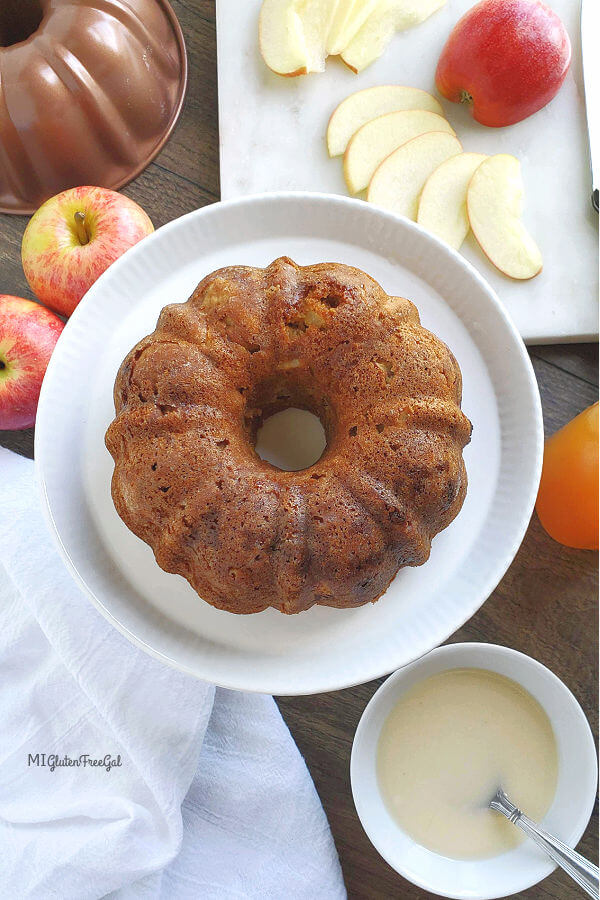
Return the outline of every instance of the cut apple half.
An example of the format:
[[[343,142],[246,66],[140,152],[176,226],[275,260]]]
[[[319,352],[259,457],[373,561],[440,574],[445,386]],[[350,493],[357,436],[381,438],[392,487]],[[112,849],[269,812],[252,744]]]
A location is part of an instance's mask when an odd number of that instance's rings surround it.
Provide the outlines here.
[[[369,184],[376,169],[394,150],[413,138],[426,132],[446,132],[454,135],[454,131],[446,119],[436,113],[425,110],[406,110],[386,114],[369,121],[356,132],[349,142],[344,155],[344,175],[349,191],[354,194],[364,190]]]
[[[338,4],[338,0],[292,0],[288,0],[290,6],[298,18],[299,24],[307,54],[307,72],[321,72],[325,70],[325,61],[328,54],[327,43],[331,28]]]
[[[393,37],[396,31],[405,29],[421,23],[445,4],[446,0],[380,0],[364,23],[341,53],[342,59],[354,72],[359,73],[383,53]]]
[[[467,235],[470,227],[466,207],[467,188],[475,171],[487,157],[483,154],[471,153],[461,153],[445,160],[431,174],[424,185],[419,201],[417,222],[455,249],[459,249]]]
[[[541,271],[543,262],[541,252],[522,222],[523,190],[520,163],[514,156],[499,153],[484,160],[475,171],[470,181],[467,192],[467,212],[472,231],[484,253],[497,268],[511,278],[522,280],[530,279]]]
[[[418,109],[430,111],[443,116],[443,111],[438,101],[431,94],[418,88],[396,85],[382,85],[361,90],[349,96],[336,107],[329,121],[327,132],[327,143],[329,155],[332,157],[343,154],[353,134],[363,125],[377,117],[392,112]]]
[[[332,23],[327,43],[327,52],[331,55],[339,55],[351,41],[380,1],[381,0],[339,0]]]
[[[289,0],[263,0],[259,17],[259,48],[264,61],[268,67],[277,74],[287,76],[295,76],[307,73],[308,54],[299,18]]]
[[[451,157],[461,153],[462,147],[455,135],[440,131],[422,134],[412,139],[397,149],[381,163],[375,172],[369,185],[367,196],[368,201],[407,217],[414,221],[417,217],[419,198],[425,182],[440,164]]]

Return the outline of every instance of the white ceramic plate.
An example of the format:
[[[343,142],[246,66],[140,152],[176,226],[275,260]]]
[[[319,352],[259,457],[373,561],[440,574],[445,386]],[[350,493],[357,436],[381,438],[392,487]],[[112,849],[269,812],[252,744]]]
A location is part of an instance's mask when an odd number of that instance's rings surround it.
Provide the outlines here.
[[[478,609],[498,583],[517,551],[532,512],[540,473],[543,438],[539,394],[525,347],[493,291],[467,262],[416,225],[358,200],[308,193],[265,194],[209,206],[169,223],[124,255],[93,286],[70,319],[52,357],[42,389],[37,419],[35,452],[44,505],[67,564],[100,611],[133,642],[180,669],[225,687],[281,694],[303,694],[342,688],[378,677],[409,662],[445,640]],[[114,510],[110,495],[111,459],[104,445],[104,433],[113,416],[112,387],[120,362],[137,340],[154,329],[159,310],[167,303],[185,301],[201,278],[221,266],[236,264],[264,265],[285,254],[302,264],[333,260],[358,266],[376,278],[388,293],[410,297],[419,307],[423,323],[447,342],[461,365],[464,384],[463,409],[473,423],[473,438],[465,453],[470,488],[463,509],[453,524],[434,540],[430,560],[423,567],[403,569],[377,604],[353,610],[315,608],[291,618],[271,609],[251,616],[235,616],[204,604],[182,578],[164,573],[155,563],[151,550],[126,529]]]
[[[440,648],[391,676],[373,696],[364,710],[354,738],[350,765],[353,796],[358,815],[368,836],[378,851],[396,871],[423,889],[456,900],[492,900],[523,891],[549,875],[557,866],[532,842],[527,840],[510,851],[488,859],[458,860],[442,856],[419,845],[397,825],[387,809],[378,787],[376,765],[377,746],[384,721],[403,693],[422,679],[452,668],[483,668],[516,680],[539,702],[549,717],[557,742],[559,765],[557,785],[552,804],[540,825],[571,847],[576,847],[586,828],[595,803],[598,770],[595,743],[584,713],[572,693],[549,669],[530,657],[506,647],[477,643],[458,643]],[[518,804],[519,798],[511,796],[511,800]]]

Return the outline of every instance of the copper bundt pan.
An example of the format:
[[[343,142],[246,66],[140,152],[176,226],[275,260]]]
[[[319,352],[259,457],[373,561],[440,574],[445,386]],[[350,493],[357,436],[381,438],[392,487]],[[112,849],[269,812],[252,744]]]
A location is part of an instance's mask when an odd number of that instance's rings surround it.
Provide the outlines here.
[[[160,151],[168,139],[181,112],[187,81],[187,57],[182,31],[168,0],[0,0],[0,212],[19,214],[33,213],[45,199],[70,187],[89,183],[117,190],[137,176]]]

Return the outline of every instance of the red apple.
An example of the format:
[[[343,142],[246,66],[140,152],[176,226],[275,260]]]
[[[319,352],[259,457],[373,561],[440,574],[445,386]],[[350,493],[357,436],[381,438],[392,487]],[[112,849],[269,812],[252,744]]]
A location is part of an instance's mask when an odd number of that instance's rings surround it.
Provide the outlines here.
[[[31,218],[24,233],[22,245],[22,263],[29,285],[41,302],[63,315],[70,315],[86,292],[102,273],[128,249],[154,230],[151,220],[137,204],[123,195],[104,188],[84,186],[67,190],[46,201]]]
[[[454,27],[439,59],[435,78],[438,89],[444,97],[453,102],[467,102],[471,104],[473,117],[483,125],[498,127],[513,124],[533,114],[547,104],[556,94],[564,81],[571,57],[571,47],[568,35],[558,15],[539,0],[483,0],[467,12]]]
[[[41,385],[49,360],[64,324],[57,316],[37,303],[21,298],[0,294],[0,430],[17,430],[29,428],[34,424]]]

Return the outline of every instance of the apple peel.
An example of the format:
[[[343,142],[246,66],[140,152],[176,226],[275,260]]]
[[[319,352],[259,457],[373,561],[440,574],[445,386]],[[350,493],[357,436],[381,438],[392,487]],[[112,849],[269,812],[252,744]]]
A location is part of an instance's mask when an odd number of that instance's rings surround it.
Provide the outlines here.
[[[34,425],[42,381],[51,355],[64,326],[62,320],[48,309],[30,300],[12,296],[0,294],[0,430],[20,430],[29,428]]]
[[[103,272],[128,249],[154,231],[152,221],[141,207],[125,195],[108,189],[91,186],[81,186],[66,190],[47,200],[34,214],[27,225],[22,238],[21,255],[24,274],[32,291],[43,304],[61,315],[70,316],[85,293]]]
[[[341,58],[352,71],[359,73],[383,54],[396,32],[418,25],[444,5],[447,0],[381,0],[350,42],[342,51]]]
[[[308,72],[308,54],[298,15],[289,0],[263,0],[259,16],[258,36],[260,52],[267,67],[277,74],[291,78]]]
[[[422,89],[398,85],[381,85],[358,91],[350,95],[337,106],[330,118],[327,130],[327,145],[330,158],[344,153],[349,142],[355,132],[366,123],[386,113],[417,109],[427,110],[443,116],[443,110],[436,98]]]
[[[384,160],[375,172],[369,186],[366,200],[416,221],[420,194],[426,181],[434,170],[444,161],[451,157],[461,153],[462,147],[455,135],[444,132],[429,132],[420,135],[405,143]]]
[[[436,113],[425,110],[406,110],[382,115],[363,125],[353,136],[348,144],[344,156],[344,176],[350,193],[355,194],[367,188],[376,169],[393,151],[408,141],[426,132],[446,132],[454,135],[454,131],[446,119]]]
[[[470,225],[474,235],[484,253],[499,270],[513,279],[524,280],[532,278],[541,271],[543,263],[541,252],[522,222],[523,186],[520,163],[515,157],[507,154],[496,154],[483,161],[473,174],[467,190],[467,209]]]
[[[501,127],[511,125],[531,115],[549,103],[563,84],[571,59],[571,47],[568,34],[558,15],[540,0],[482,0],[469,9],[455,25],[440,55],[435,76],[436,85],[441,94],[450,101],[468,103],[474,119],[487,127]]]
[[[483,154],[471,153],[461,153],[446,160],[429,176],[423,188],[419,202],[417,222],[457,251],[466,237],[470,228],[466,205],[467,190],[474,172],[487,157]]]

